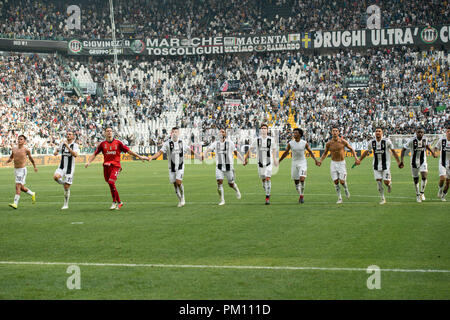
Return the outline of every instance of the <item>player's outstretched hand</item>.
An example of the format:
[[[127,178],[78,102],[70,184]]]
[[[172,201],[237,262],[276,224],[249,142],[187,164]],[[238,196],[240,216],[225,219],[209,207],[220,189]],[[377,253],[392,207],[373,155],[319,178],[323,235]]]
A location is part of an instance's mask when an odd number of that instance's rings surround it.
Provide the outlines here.
[[[85,166],[86,169],[89,165],[89,163],[86,163]]]
[[[404,163],[402,162],[400,162],[398,166],[401,170],[404,166]]]
[[[316,161],[316,165],[320,167],[321,165],[321,161]]]
[[[38,172],[38,168],[34,168],[34,171],[37,172]]]
[[[355,159],[355,164],[358,165],[360,165],[361,162],[358,158],[356,161]]]
[[[244,166],[246,166],[248,164],[248,160],[246,160],[248,159],[244,160],[243,165]]]

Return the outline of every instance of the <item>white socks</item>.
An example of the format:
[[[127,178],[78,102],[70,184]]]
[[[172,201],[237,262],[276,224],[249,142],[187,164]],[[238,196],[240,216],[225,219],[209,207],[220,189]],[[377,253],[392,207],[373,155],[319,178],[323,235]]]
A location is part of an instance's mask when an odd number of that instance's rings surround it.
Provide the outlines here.
[[[175,192],[179,200],[180,202],[182,198],[181,196],[181,193],[178,187],[176,186],[174,186],[175,190]]]
[[[233,185],[232,189],[233,188],[238,194],[239,190],[237,185],[234,181]]]
[[[18,195],[16,194],[14,198],[14,204],[18,205],[20,199],[20,195]]]
[[[300,181],[298,185],[297,183],[295,186],[297,191],[299,195],[303,195],[305,186],[305,182]]]
[[[270,181],[265,181],[264,183],[264,187],[266,194],[266,196],[270,196],[271,192],[271,181],[269,180]]]
[[[66,190],[64,190],[64,205],[67,206],[69,201],[70,195],[70,189]]]
[[[378,186],[378,190],[382,198],[384,198],[384,193],[383,182],[381,181],[377,181]]]
[[[224,195],[223,184],[219,184],[221,185],[218,185],[218,192],[222,202],[223,200],[224,202]]]
[[[421,193],[424,193],[426,187],[427,181],[427,179],[422,179],[421,188]]]
[[[27,194],[32,196],[34,194],[30,189],[26,192]]]
[[[348,192],[348,187],[346,182],[342,185],[346,193]]]
[[[415,187],[416,195],[419,196],[420,195],[419,188],[419,182],[417,183],[415,183]]]
[[[341,199],[341,194],[340,185],[339,183],[337,184],[335,184],[335,188],[339,199],[340,197]]]
[[[184,200],[184,187],[182,183],[179,187],[180,195],[181,195],[181,199]]]

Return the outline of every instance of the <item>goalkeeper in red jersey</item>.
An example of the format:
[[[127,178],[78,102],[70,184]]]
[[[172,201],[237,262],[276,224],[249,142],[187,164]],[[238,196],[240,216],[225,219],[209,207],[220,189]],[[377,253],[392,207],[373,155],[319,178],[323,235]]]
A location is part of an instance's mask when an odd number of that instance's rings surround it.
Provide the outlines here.
[[[118,139],[114,139],[113,129],[111,127],[107,127],[105,131],[105,136],[106,140],[100,143],[93,154],[89,158],[85,166],[87,168],[99,153],[103,152],[104,160],[103,164],[104,174],[104,179],[109,185],[113,201],[110,210],[118,210],[123,206],[123,202],[121,202],[115,183],[117,179],[118,175],[121,170],[120,156],[121,152],[127,153],[142,160],[148,160],[148,158],[139,155],[132,151]]]

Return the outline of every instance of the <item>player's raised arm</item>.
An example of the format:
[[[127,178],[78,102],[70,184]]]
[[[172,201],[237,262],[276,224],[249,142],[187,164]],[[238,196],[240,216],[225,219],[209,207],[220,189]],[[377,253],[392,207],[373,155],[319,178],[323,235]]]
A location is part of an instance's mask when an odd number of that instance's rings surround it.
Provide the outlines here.
[[[289,153],[291,149],[290,145],[288,142],[286,149],[283,153],[280,159],[279,158],[279,163],[281,163],[283,159],[284,160],[286,158]]]
[[[53,155],[56,156],[59,154],[59,148],[57,147],[55,147],[55,151],[54,151]]]
[[[317,164],[318,166],[322,166],[321,165],[323,161],[327,156],[329,151],[330,142],[329,142],[327,143],[326,143],[324,152],[323,153],[320,159]]]
[[[308,143],[306,143],[305,146],[305,148],[313,159],[315,162],[317,166],[318,162],[318,161],[315,156]]]
[[[37,168],[34,160],[29,149],[27,149],[26,152],[27,155],[34,168],[34,171],[37,172],[38,170]]]

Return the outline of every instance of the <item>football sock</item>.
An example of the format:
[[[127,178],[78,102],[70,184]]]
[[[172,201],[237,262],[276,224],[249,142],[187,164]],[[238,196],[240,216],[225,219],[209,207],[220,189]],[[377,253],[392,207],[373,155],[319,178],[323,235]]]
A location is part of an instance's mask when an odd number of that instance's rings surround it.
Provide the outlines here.
[[[115,184],[116,183],[112,182],[107,183],[109,184],[111,194],[113,201],[113,202],[117,202],[120,201],[116,198],[117,194],[116,195],[117,191],[115,185]]]
[[[223,184],[219,184],[221,185],[218,185],[218,192],[222,202],[223,200],[224,202],[224,195]]]
[[[301,192],[301,188],[300,184],[296,184],[295,187],[299,195],[303,194]]]
[[[179,189],[178,186],[174,186],[175,192],[177,196],[178,199],[181,200],[181,194]]]
[[[66,190],[64,192],[64,205],[68,205],[69,200],[70,196],[70,189]]]
[[[341,199],[341,194],[340,185],[339,183],[337,184],[335,184],[335,188],[339,199],[340,197]]]
[[[427,181],[427,179],[422,179],[421,188],[421,193],[424,193],[426,187]]]
[[[416,195],[419,196],[420,195],[419,188],[419,183],[415,183],[415,187]]]
[[[382,198],[384,198],[384,193],[383,182],[381,181],[377,181],[378,186],[378,190]]]
[[[342,185],[343,187],[346,192],[348,192],[348,187],[346,182],[343,184]]]
[[[305,181],[300,181],[300,195],[303,195],[304,193],[305,185]]]
[[[182,183],[179,187],[179,190],[181,195],[181,199],[184,199],[184,187]]]
[[[266,186],[265,190],[266,192],[266,196],[270,196],[271,190],[271,181],[269,180],[270,181],[266,181]]]
[[[18,195],[16,194],[14,198],[14,204],[18,205],[20,199],[20,195]]]
[[[29,188],[28,191],[25,192],[29,195],[33,195],[33,193]]]

